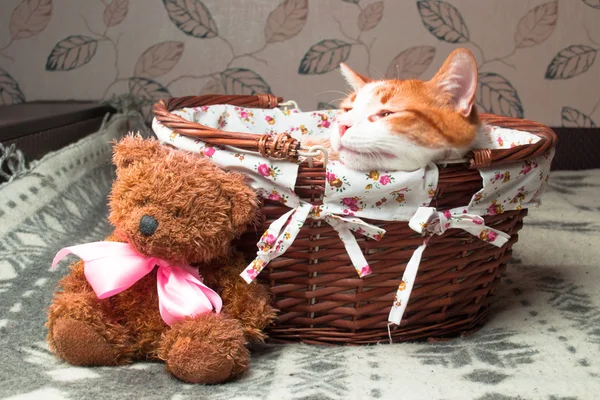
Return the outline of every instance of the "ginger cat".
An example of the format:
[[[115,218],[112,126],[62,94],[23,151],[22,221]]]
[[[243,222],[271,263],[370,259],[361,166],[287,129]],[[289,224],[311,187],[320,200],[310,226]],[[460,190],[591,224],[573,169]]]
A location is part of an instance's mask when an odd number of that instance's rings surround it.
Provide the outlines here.
[[[471,148],[488,147],[490,139],[479,118],[474,102],[478,76],[476,61],[468,49],[457,49],[451,53],[435,76],[430,81],[412,80],[372,80],[353,71],[343,63],[339,66],[343,75],[354,91],[342,101],[337,121],[338,129],[333,132],[329,141],[306,139],[302,144],[309,146],[320,144],[329,147],[329,160],[340,160],[349,168],[362,171],[376,170],[411,171],[421,168],[433,161],[449,158],[460,158]]]

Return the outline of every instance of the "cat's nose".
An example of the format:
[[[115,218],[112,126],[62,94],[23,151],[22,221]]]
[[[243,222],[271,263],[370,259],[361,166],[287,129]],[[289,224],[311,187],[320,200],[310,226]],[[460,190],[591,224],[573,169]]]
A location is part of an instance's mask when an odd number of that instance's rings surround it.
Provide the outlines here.
[[[350,126],[343,124],[339,124],[339,131],[340,137],[344,136],[344,135],[349,128]]]
[[[158,221],[153,217],[148,215],[144,215],[140,220],[139,226],[139,230],[142,235],[146,236],[150,236],[155,233],[156,230],[158,226]]]

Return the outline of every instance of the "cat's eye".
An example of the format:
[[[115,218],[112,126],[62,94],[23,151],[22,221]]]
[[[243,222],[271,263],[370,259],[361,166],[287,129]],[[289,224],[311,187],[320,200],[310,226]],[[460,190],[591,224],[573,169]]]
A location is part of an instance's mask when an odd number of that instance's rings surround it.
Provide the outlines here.
[[[386,110],[382,110],[377,113],[372,115],[368,117],[369,122],[373,122],[381,118],[387,117],[388,116],[395,113],[392,111]]]
[[[344,112],[348,112],[352,110],[352,108],[348,107],[343,107],[340,109]]]

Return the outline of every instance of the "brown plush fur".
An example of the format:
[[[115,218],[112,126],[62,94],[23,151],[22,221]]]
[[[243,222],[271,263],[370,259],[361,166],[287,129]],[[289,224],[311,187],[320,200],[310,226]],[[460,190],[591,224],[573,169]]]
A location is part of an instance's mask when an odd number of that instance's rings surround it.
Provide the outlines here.
[[[222,312],[201,315],[167,326],[162,319],[159,312],[155,270],[118,295],[102,300],[98,299],[87,282],[82,260],[72,264],[70,273],[59,282],[61,290],[56,293],[49,310],[48,327],[48,341],[51,349],[60,357],[73,365],[119,365],[138,360],[164,360],[168,371],[180,379],[192,383],[219,383],[238,376],[248,368],[250,359],[246,344],[250,341],[264,341],[263,328],[275,319],[275,310],[271,307],[268,289],[255,283],[247,284],[238,276],[246,265],[244,258],[231,249],[231,242],[255,217],[257,206],[256,194],[246,185],[242,175],[223,171],[206,159],[162,146],[157,141],[128,136],[115,146],[114,162],[117,167],[117,176],[110,198],[110,221],[115,227],[115,232],[105,240],[129,242],[140,254],[164,259],[173,263],[185,263],[197,266],[206,284],[221,295],[224,304]],[[145,214],[158,220],[156,231],[150,235],[140,234],[140,221]]]

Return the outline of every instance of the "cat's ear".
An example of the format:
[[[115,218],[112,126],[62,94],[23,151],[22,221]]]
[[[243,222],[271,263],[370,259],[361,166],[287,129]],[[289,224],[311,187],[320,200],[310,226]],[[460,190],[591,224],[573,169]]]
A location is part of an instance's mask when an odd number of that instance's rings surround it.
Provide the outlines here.
[[[357,90],[364,86],[364,85],[372,80],[356,72],[351,69],[344,63],[340,63],[340,69],[345,79],[351,87],[355,90]]]
[[[438,72],[429,82],[433,85],[435,90],[453,106],[457,112],[466,117],[470,115],[473,107],[478,78],[478,74],[476,61],[470,50],[464,48],[460,48],[453,51],[448,57]]]

